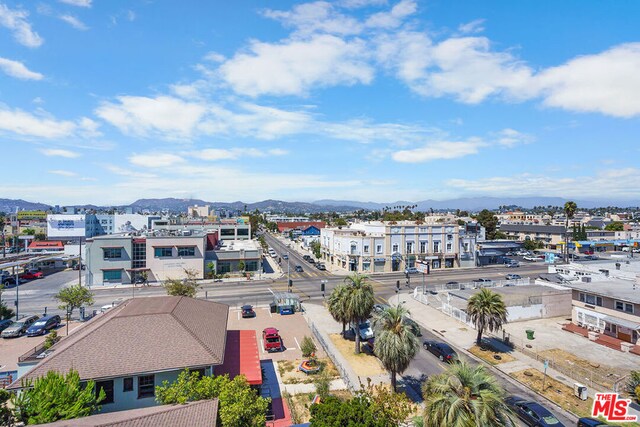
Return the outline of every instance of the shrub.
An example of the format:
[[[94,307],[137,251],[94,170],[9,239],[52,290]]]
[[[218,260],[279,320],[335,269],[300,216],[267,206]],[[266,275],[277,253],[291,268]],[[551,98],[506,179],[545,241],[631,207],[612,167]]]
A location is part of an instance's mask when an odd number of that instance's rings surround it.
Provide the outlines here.
[[[316,345],[313,341],[309,336],[305,336],[302,341],[301,346],[301,350],[304,357],[309,357],[317,351]]]
[[[57,331],[53,330],[52,330],[46,338],[44,343],[43,346],[44,350],[47,350],[53,346],[59,339],[58,334],[57,336]]]

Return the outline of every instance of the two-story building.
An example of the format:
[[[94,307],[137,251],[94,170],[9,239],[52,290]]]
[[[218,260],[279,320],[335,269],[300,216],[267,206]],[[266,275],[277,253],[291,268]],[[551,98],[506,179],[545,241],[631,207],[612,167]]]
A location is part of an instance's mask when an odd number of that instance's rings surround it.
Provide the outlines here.
[[[547,249],[554,249],[565,240],[565,227],[560,225],[543,225],[521,224],[502,224],[498,227],[500,231],[506,234],[509,239],[521,241],[530,240],[542,242]],[[571,232],[569,229],[569,235]]]
[[[322,258],[325,262],[348,271],[371,272],[383,272],[402,271],[408,267],[417,267],[435,269],[460,267],[459,230],[457,224],[428,224],[418,221],[372,222],[355,223],[348,227],[335,227],[322,229],[320,238]]]

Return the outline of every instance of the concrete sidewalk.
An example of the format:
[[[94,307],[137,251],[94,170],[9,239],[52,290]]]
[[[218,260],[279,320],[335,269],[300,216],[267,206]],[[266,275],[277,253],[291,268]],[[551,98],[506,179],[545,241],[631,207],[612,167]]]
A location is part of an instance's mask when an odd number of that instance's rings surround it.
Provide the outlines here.
[[[511,373],[530,368],[536,369],[540,372],[544,372],[544,363],[534,359],[495,340],[491,342],[497,346],[504,346],[498,350],[507,352],[517,360],[512,362],[494,365],[490,365],[471,354],[468,350],[475,345],[477,331],[472,327],[458,321],[436,309],[413,298],[413,294],[402,293],[389,299],[389,303],[395,304],[399,301],[409,309],[412,319],[441,337],[455,347],[464,351],[465,355],[482,363],[490,369],[503,374],[502,376],[512,382],[517,381],[510,376]],[[548,368],[546,375],[572,388],[576,381],[563,375],[554,369]],[[550,401],[555,408],[571,418],[576,417]],[[594,397],[595,392],[601,391],[590,387],[588,391],[590,397]],[[632,409],[630,415],[639,415]]]

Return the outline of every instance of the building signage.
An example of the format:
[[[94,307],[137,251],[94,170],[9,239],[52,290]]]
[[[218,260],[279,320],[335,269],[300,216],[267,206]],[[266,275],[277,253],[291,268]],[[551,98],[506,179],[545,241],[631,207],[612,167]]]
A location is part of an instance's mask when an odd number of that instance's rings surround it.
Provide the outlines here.
[[[70,214],[61,214],[59,215],[48,215],[47,220],[47,232],[48,238],[57,237],[84,237],[86,234],[85,217],[84,215]]]

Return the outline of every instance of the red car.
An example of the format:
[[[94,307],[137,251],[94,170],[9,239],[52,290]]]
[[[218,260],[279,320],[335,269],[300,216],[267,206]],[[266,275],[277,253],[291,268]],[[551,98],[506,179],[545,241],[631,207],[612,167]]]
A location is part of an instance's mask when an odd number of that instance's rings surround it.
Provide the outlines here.
[[[262,333],[263,340],[263,344],[266,351],[271,352],[278,351],[278,352],[283,350],[282,340],[277,329],[272,327],[270,327],[263,330],[263,335]]]
[[[20,277],[27,280],[43,278],[44,276],[42,272],[40,271],[30,271],[23,273]]]

